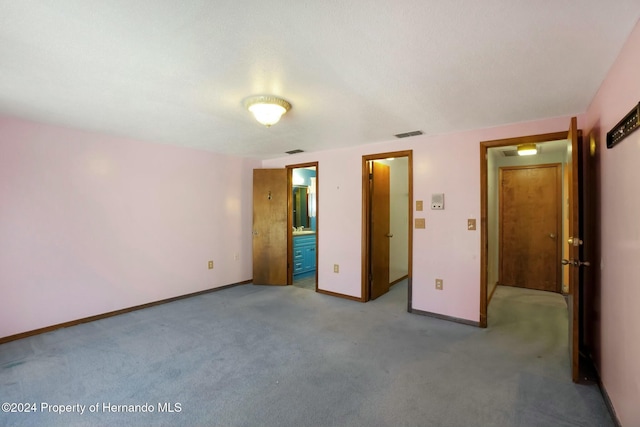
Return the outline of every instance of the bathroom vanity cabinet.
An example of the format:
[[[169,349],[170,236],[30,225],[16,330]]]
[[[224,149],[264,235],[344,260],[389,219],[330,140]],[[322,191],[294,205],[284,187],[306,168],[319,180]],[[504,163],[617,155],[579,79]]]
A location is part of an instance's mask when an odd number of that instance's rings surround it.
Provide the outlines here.
[[[293,274],[297,275],[310,272],[316,270],[316,234],[293,235],[293,263],[294,267]]]

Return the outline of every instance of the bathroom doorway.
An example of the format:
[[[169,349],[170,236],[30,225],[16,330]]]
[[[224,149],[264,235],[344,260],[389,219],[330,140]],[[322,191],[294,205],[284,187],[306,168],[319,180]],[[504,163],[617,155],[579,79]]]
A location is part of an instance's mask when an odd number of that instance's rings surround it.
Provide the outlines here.
[[[289,283],[297,287],[317,291],[318,227],[318,162],[309,163],[287,166],[289,179],[289,223],[288,232],[290,237],[289,242],[288,258],[290,267],[289,272],[290,276]]]

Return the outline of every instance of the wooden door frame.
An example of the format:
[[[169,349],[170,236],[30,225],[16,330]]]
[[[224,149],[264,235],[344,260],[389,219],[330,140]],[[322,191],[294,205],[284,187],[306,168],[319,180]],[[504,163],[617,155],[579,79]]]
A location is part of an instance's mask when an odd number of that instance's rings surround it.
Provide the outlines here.
[[[567,139],[568,135],[568,131],[559,132],[518,137],[495,140],[480,141],[480,168],[481,222],[480,226],[481,236],[480,279],[480,319],[479,326],[483,328],[487,327],[487,317],[488,297],[487,290],[488,234],[487,230],[488,222],[488,167],[487,163],[488,159],[488,149],[493,148],[530,143],[542,143],[557,140]],[[578,131],[579,137],[582,131]]]
[[[556,251],[558,266],[561,258],[562,250],[563,221],[562,210],[563,205],[562,190],[562,183],[563,175],[561,163],[547,163],[542,164],[515,166],[509,166],[499,167],[499,197],[498,222],[500,227],[499,254],[500,265],[498,277],[502,278],[503,247],[501,239],[504,235],[502,228],[502,211],[504,199],[503,195],[502,174],[502,170],[519,170],[526,169],[549,168],[553,167],[556,171],[556,182],[554,187],[557,201],[556,212]],[[560,293],[562,288],[562,269],[557,267],[556,276],[556,284],[554,292]],[[502,284],[500,279],[498,283]]]
[[[287,222],[287,285],[293,285],[293,236],[292,232],[293,222],[292,196],[293,186],[292,177],[293,169],[305,168],[310,167],[315,167],[316,175],[316,249],[315,253],[316,259],[315,282],[315,289],[318,293],[318,274],[319,240],[319,189],[320,185],[319,180],[319,162],[311,162],[288,165],[285,166],[287,170],[288,191]]]
[[[408,150],[404,151],[400,151],[372,154],[362,156],[362,233],[361,250],[362,258],[361,262],[362,266],[361,275],[361,297],[358,301],[367,302],[370,298],[370,294],[368,285],[369,257],[369,247],[370,243],[369,238],[370,225],[368,220],[369,216],[369,201],[370,197],[369,182],[369,172],[367,166],[367,162],[375,160],[383,160],[389,158],[399,158],[406,157],[408,162],[408,187],[409,191],[408,204],[408,291],[407,311],[410,312],[412,305],[412,270],[413,248],[413,180],[413,150]]]

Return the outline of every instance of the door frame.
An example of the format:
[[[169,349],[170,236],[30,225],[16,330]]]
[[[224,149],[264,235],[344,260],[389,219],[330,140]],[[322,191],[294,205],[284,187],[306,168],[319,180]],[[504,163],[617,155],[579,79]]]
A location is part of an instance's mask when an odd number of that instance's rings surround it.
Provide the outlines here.
[[[500,147],[531,143],[541,143],[558,140],[567,139],[569,131],[558,132],[525,136],[495,140],[480,141],[480,168],[481,222],[480,226],[481,236],[480,279],[480,320],[479,325],[482,329],[487,327],[488,319],[487,315],[488,309],[488,282],[487,278],[488,266],[488,168],[488,149]],[[579,137],[582,131],[579,131]]]
[[[369,170],[366,163],[375,160],[383,160],[389,158],[399,158],[406,157],[408,165],[408,219],[408,292],[407,311],[411,313],[412,301],[412,271],[413,249],[413,180],[413,150],[389,152],[366,155],[362,155],[362,227],[361,252],[362,256],[361,263],[361,302],[366,302],[370,300],[370,292],[368,284],[369,260],[369,251],[370,243],[369,234],[370,230],[369,217],[369,203],[370,199],[369,176]]]
[[[504,236],[503,229],[503,205],[504,201],[502,179],[503,170],[518,170],[544,168],[554,168],[556,172],[556,181],[554,184],[554,190],[556,194],[556,199],[558,202],[556,208],[556,258],[557,264],[556,279],[556,285],[553,292],[561,293],[562,289],[562,275],[563,271],[560,267],[560,262],[562,251],[563,221],[562,210],[563,203],[562,192],[562,185],[563,175],[561,163],[547,163],[542,164],[515,166],[507,166],[499,167],[499,186],[498,190],[500,195],[499,198],[498,221],[500,229],[499,249],[499,255],[500,265],[497,278],[502,279],[503,264],[503,247],[502,240]],[[497,283],[502,284],[502,280]]]
[[[293,169],[297,169],[311,167],[315,167],[316,175],[316,248],[315,254],[316,258],[315,283],[315,291],[318,292],[318,270],[319,246],[319,232],[320,228],[319,213],[319,189],[320,185],[319,174],[319,161],[287,165],[285,166],[287,170],[287,184],[288,188],[287,207],[287,285],[293,285],[293,236],[292,232],[293,222],[293,202],[292,198],[293,184],[292,179]]]

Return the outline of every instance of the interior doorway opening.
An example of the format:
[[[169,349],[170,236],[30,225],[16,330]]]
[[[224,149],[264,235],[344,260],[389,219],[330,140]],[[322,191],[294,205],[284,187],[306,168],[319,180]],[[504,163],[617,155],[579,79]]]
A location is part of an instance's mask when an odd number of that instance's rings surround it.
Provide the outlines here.
[[[569,278],[560,268],[560,259],[566,255],[567,247],[561,243],[566,241],[567,225],[569,213],[566,201],[568,196],[569,143],[564,133],[541,135],[537,143],[537,155],[517,156],[518,139],[495,141],[495,145],[486,148],[486,173],[484,202],[486,211],[486,226],[482,229],[486,237],[486,272],[486,305],[488,306],[498,285],[512,286],[566,293]],[[544,206],[545,216],[541,217]]]
[[[307,163],[287,166],[289,187],[288,220],[288,230],[289,242],[287,256],[289,268],[289,284],[301,288],[317,291],[318,276],[317,271],[318,245],[318,192],[319,188],[318,181],[318,162]]]
[[[362,251],[362,296],[361,301],[366,302],[386,294],[393,285],[407,281],[407,309],[411,309],[412,245],[412,234],[411,230],[413,197],[412,192],[412,151],[401,151],[363,156],[362,165],[363,192]]]
[[[562,292],[565,296],[568,324],[568,343],[571,377],[576,383],[580,378],[580,369],[588,365],[589,354],[597,349],[591,348],[593,329],[590,323],[588,313],[593,313],[593,276],[589,260],[593,260],[593,235],[587,231],[597,226],[593,211],[593,187],[589,185],[594,174],[595,144],[590,142],[588,148],[577,126],[577,117],[571,117],[567,132],[561,132],[490,141],[480,142],[481,220],[480,327],[488,327],[488,306],[493,290],[502,279],[491,269],[496,265],[491,257],[499,248],[491,244],[499,230],[495,213],[491,215],[491,210],[495,203],[491,198],[490,185],[497,185],[491,175],[495,168],[490,167],[494,150],[512,146],[517,150],[522,145],[536,145],[543,148],[552,141],[559,141],[566,156],[562,164],[562,209],[561,258],[556,259],[557,264],[562,264]],[[523,222],[523,228],[531,225]]]

